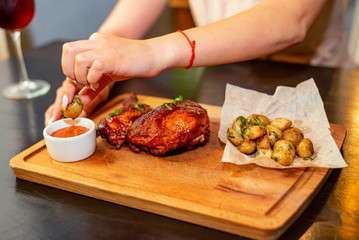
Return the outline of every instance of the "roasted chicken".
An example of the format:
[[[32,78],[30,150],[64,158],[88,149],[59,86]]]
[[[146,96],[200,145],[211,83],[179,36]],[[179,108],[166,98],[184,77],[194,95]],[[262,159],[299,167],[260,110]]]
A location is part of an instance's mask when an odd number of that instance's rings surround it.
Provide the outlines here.
[[[138,103],[137,95],[132,94],[127,98],[123,100],[123,105],[120,109],[116,109],[115,111],[104,118],[100,120],[97,130],[98,135],[106,139],[109,143],[113,145],[118,149],[121,147],[125,140],[125,138],[128,129],[133,123],[137,118],[151,110],[150,106],[146,104]]]
[[[189,100],[181,100],[163,104],[136,119],[128,129],[126,137],[126,140],[132,150],[137,152],[143,150],[155,155],[163,155],[178,149],[191,149],[198,145],[204,144],[209,135],[209,118],[206,110],[196,103]]]

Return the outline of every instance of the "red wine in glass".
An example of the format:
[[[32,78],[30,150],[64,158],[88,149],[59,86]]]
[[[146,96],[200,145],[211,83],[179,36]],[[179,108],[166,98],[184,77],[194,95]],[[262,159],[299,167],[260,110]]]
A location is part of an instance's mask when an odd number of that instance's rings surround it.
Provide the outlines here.
[[[28,76],[23,57],[21,46],[21,30],[25,28],[29,24],[33,18],[35,10],[34,0],[0,0],[0,27],[6,30],[9,34],[13,42],[16,51],[16,55],[18,62],[20,73],[20,82],[15,84],[11,84],[4,89],[3,94],[6,98],[13,99],[28,99],[40,96],[47,93],[50,89],[50,85],[48,82],[41,80],[32,80],[28,78]]]
[[[25,28],[31,21],[34,15],[34,4],[33,0],[0,0],[0,27],[9,30],[19,30]]]

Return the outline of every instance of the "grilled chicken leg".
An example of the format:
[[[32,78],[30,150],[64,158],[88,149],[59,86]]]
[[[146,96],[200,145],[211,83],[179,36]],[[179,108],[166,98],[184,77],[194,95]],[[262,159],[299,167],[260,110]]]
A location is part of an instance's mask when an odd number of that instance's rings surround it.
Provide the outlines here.
[[[125,140],[125,138],[128,129],[133,123],[137,118],[151,110],[150,105],[138,103],[137,95],[131,94],[128,98],[124,99],[123,106],[119,109],[115,110],[115,112],[110,114],[106,117],[100,120],[97,130],[98,135],[106,139],[110,144],[114,145],[118,149],[121,147]]]
[[[154,110],[150,111],[136,119],[128,129],[126,137],[126,141],[130,143],[130,148],[135,151],[144,150],[154,155],[162,155],[177,149],[184,148],[191,149],[197,145],[205,142],[209,135],[209,118],[206,110],[196,103],[189,100],[183,100],[176,102],[168,103],[161,105]]]

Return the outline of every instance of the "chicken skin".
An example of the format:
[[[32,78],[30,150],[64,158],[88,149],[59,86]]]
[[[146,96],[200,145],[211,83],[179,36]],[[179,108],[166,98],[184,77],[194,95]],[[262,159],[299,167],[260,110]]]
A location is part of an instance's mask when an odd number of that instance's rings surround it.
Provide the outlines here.
[[[132,94],[127,98],[123,100],[123,106],[119,109],[115,110],[115,112],[110,114],[106,117],[100,120],[97,130],[98,135],[106,139],[109,143],[113,145],[118,149],[121,147],[125,140],[125,138],[128,129],[133,123],[137,118],[151,110],[150,106],[146,104],[138,103],[137,95]]]
[[[126,141],[129,143],[132,150],[137,152],[143,150],[154,155],[163,155],[177,149],[191,149],[198,145],[203,145],[209,136],[209,118],[206,110],[196,103],[189,100],[181,100],[163,104],[156,108],[137,118],[127,130]]]

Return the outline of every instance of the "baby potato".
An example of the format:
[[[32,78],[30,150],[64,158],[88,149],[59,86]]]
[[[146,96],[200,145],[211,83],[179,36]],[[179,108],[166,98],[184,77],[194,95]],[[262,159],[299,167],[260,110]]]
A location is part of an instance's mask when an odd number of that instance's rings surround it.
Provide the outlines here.
[[[289,166],[292,162],[294,158],[294,156],[291,152],[290,150],[283,148],[279,148],[275,150],[273,150],[272,159],[278,163],[284,166]]]
[[[298,143],[302,140],[304,136],[302,132],[302,131],[297,128],[293,127],[291,127],[283,131],[282,139],[290,141],[295,147],[296,147]]]
[[[61,107],[62,112],[65,117],[74,119],[80,116],[81,113],[83,108],[83,105],[80,99],[77,95],[75,95],[72,102],[66,106],[66,108]]]
[[[292,127],[292,121],[286,118],[280,117],[270,121],[266,116],[258,114],[252,114],[246,118],[242,116],[237,117],[232,124],[232,127],[227,129],[227,137],[238,149],[241,153],[249,155],[255,153],[256,157],[269,157],[283,166],[287,166],[291,165],[296,155],[307,160],[314,154],[314,149],[313,144],[310,139],[304,137],[303,132],[298,128]]]
[[[249,135],[249,139],[254,140],[266,134],[267,132],[265,127],[260,125],[252,125],[249,130],[248,135]]]
[[[267,134],[266,134],[261,137],[260,136],[257,140],[256,138],[257,148],[258,149],[271,149],[271,145]]]
[[[296,151],[295,153],[295,148],[291,142],[287,140],[278,140],[274,145],[273,150],[275,153],[277,149],[285,149],[290,151],[293,156],[293,158],[294,158]]]
[[[273,120],[273,121],[269,124],[278,128],[282,131],[283,131],[288,128],[292,125],[292,122],[289,120],[285,118],[277,118]]]
[[[245,121],[247,121],[245,117],[241,116],[238,116],[234,121],[232,125],[232,128],[237,131],[240,132],[241,132],[241,128],[243,128],[246,124],[247,122]]]
[[[249,155],[255,152],[256,150],[256,142],[248,139],[244,139],[238,146],[238,150],[242,153]]]
[[[263,156],[271,158],[273,153],[273,150],[269,148],[270,149],[257,149],[256,156],[256,157]]]
[[[270,121],[266,116],[257,114],[253,114],[248,117],[247,118],[247,122],[252,125],[260,125],[264,126],[270,124]]]
[[[237,131],[232,128],[228,128],[227,132],[227,136],[228,140],[229,140],[236,146],[238,146],[243,139],[242,135]]]
[[[311,140],[307,138],[305,138],[299,142],[297,146],[296,151],[297,155],[302,158],[308,158],[312,156],[314,152],[314,149],[313,144]]]
[[[266,125],[267,133],[271,146],[273,147],[276,141],[280,139],[282,136],[282,131],[278,128],[274,126],[270,125]]]

